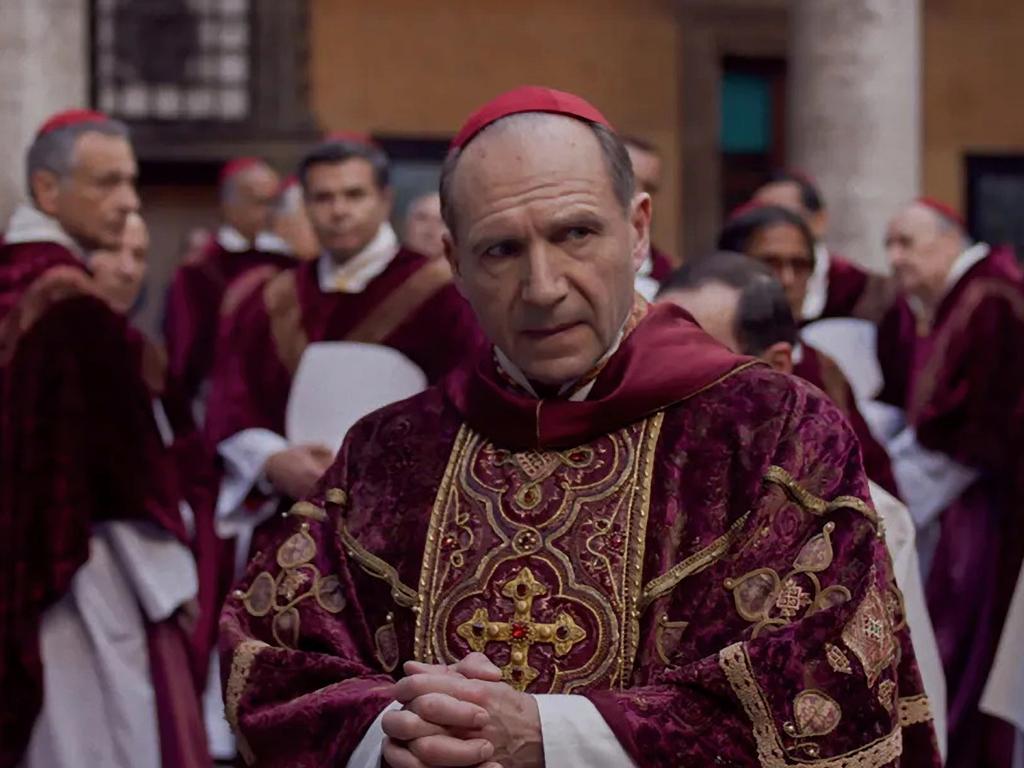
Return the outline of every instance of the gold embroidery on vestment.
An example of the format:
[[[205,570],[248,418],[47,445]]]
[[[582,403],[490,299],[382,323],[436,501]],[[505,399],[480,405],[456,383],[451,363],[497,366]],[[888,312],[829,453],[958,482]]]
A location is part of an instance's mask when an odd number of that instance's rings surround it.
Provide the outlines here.
[[[655,632],[655,648],[659,658],[665,666],[671,666],[670,652],[677,648],[684,632],[689,625],[688,621],[670,621],[667,615],[663,615],[659,617]]]
[[[699,573],[719,560],[738,539],[751,513],[748,511],[732,524],[727,532],[699,551],[691,555],[663,574],[649,581],[644,587],[636,609],[642,614],[654,601],[670,592],[683,580]]]
[[[350,533],[339,514],[338,521],[338,532],[340,540],[347,553],[359,566],[366,573],[372,577],[387,582],[391,588],[391,598],[400,606],[407,608],[416,608],[418,600],[418,596],[414,590],[402,583],[396,569],[392,566],[366,549]]]
[[[874,582],[874,573],[872,570],[872,584],[851,619],[844,628],[842,634],[843,642],[851,649],[861,662],[868,686],[872,687],[883,670],[893,662],[896,656],[897,642],[893,632],[891,618],[882,598]]]
[[[839,584],[823,588],[817,575],[830,566],[834,555],[830,536],[835,527],[835,523],[829,522],[823,526],[821,533],[814,536],[805,543],[794,560],[794,568],[783,577],[774,569],[765,567],[756,569],[735,579],[726,579],[723,586],[732,592],[737,611],[744,620],[754,624],[752,637],[757,638],[762,630],[778,628],[800,618],[829,608],[847,601],[851,596],[849,590]]]
[[[825,736],[835,730],[842,718],[842,711],[839,704],[824,692],[816,689],[803,691],[795,697],[793,704],[794,723],[784,723],[783,730],[790,736],[796,738],[805,738]]]
[[[786,470],[781,467],[772,465],[765,473],[764,481],[778,486],[786,493],[789,498],[798,504],[806,511],[816,516],[824,516],[840,509],[850,509],[860,513],[869,520],[877,527],[879,521],[876,513],[869,505],[859,498],[852,496],[841,496],[831,501],[827,501],[817,496],[799,484]]]
[[[826,651],[826,658],[831,668],[837,673],[849,675],[853,673],[853,669],[850,660],[842,650],[832,643],[826,643],[825,647]]]
[[[897,727],[887,735],[858,749],[834,757],[808,760],[793,760],[789,758],[783,744],[768,703],[755,678],[745,644],[737,643],[724,648],[719,654],[719,664],[751,723],[761,768],[794,768],[799,765],[805,768],[880,768],[897,759],[902,753],[902,729]]]
[[[930,722],[933,717],[931,711],[930,704],[927,695],[923,694],[913,697],[906,697],[898,699],[899,721],[901,727],[908,727],[916,724]]]
[[[512,451],[497,448],[464,424],[458,433],[432,510],[420,579],[414,657],[428,663],[451,663],[474,647],[490,654],[512,683],[536,693],[573,691],[597,685],[627,687],[639,643],[639,609],[654,456],[663,416],[660,412],[646,420],[569,449]],[[510,583],[521,582],[527,572],[543,591],[531,605],[504,592]],[[564,640],[574,640],[562,655],[557,644],[540,635],[541,630],[568,633]],[[520,634],[529,633],[530,644],[511,634],[518,623]],[[463,546],[473,535],[473,549]],[[464,557],[452,559],[453,550]]]
[[[309,532],[309,522],[302,522],[296,531],[279,546],[275,560],[280,569],[275,577],[270,571],[259,572],[246,591],[235,594],[252,617],[264,617],[272,612],[271,629],[273,637],[281,647],[294,648],[298,641],[301,621],[297,606],[311,597],[325,611],[336,615],[344,609],[346,601],[339,579],[332,575],[324,576],[312,561],[317,553],[316,543]]]
[[[241,730],[238,718],[238,711],[240,700],[245,690],[253,663],[259,653],[270,646],[261,641],[251,639],[241,642],[235,649],[225,690],[225,717],[231,727],[236,739],[238,750],[246,763],[252,765],[255,761],[255,756]]]
[[[384,624],[376,630],[374,637],[377,657],[384,671],[390,674],[398,665],[400,655],[397,632],[394,623],[394,615],[390,611],[386,616]]]
[[[884,680],[879,684],[877,697],[879,702],[887,712],[892,713],[895,705],[895,694],[897,686],[893,680]]]

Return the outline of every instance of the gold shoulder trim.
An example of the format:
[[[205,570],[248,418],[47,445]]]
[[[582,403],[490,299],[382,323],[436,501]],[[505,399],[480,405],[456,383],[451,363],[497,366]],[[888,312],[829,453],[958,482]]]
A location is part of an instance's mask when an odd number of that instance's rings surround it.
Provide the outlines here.
[[[922,723],[930,722],[933,718],[930,707],[930,703],[927,695],[923,694],[913,697],[900,698],[898,701],[899,721],[901,727],[906,727]]]
[[[265,307],[269,317],[271,334],[279,360],[289,372],[294,374],[304,351],[309,342],[302,324],[302,308],[299,300],[295,269],[289,269],[270,278],[265,284],[263,291]]]
[[[752,724],[760,765],[764,768],[793,768],[798,765],[804,768],[879,768],[890,764],[902,754],[902,729],[897,727],[887,735],[859,749],[829,758],[813,760],[793,760],[789,758],[783,746],[768,705],[754,677],[749,657],[743,643],[737,643],[724,648],[719,654],[719,664]]]
[[[685,579],[701,572],[721,558],[736,541],[751,513],[748,511],[732,524],[724,534],[705,547],[674,566],[670,570],[648,582],[644,587],[637,608],[640,615],[656,600],[669,592]]]
[[[345,335],[345,340],[367,343],[381,344],[405,322],[409,319],[430,299],[453,280],[450,266],[445,259],[434,259],[427,262],[409,277],[372,310],[367,315],[358,325]]]
[[[242,642],[236,647],[232,660],[231,668],[225,690],[225,716],[235,736],[239,752],[247,764],[251,765],[255,763],[255,755],[241,731],[238,719],[238,708],[241,697],[245,690],[252,666],[259,653],[271,646],[261,641],[250,639]]]
[[[407,608],[415,608],[418,604],[418,592],[402,583],[395,568],[363,547],[347,529],[343,521],[339,515],[338,532],[341,542],[351,558],[355,560],[363,571],[372,577],[387,582],[391,588],[391,596],[398,605]]]
[[[774,465],[769,467],[764,476],[764,481],[778,486],[795,502],[808,512],[817,516],[823,516],[841,509],[850,509],[860,513],[869,520],[877,527],[879,523],[877,515],[873,509],[861,499],[854,496],[840,496],[830,502],[816,496],[798,483],[794,479],[786,470],[779,466]]]

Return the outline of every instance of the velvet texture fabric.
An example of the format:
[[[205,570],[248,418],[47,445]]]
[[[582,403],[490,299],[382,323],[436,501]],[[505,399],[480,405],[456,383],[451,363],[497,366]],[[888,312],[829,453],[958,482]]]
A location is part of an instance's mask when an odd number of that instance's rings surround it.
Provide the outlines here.
[[[50,242],[0,246],[0,581],[5,587],[0,602],[0,686],[7,693],[0,711],[0,766],[18,764],[41,704],[42,680],[38,633],[42,612],[64,595],[76,570],[87,560],[92,524],[112,518],[150,520],[184,538],[178,507],[178,483],[153,419],[152,398],[159,379],[150,346],[96,295],[83,265],[67,250]]]
[[[588,696],[638,765],[827,766],[939,765],[924,695],[886,551],[872,510],[855,437],[839,410],[808,385],[723,350],[675,307],[652,308],[600,372],[587,402],[539,401],[498,385],[489,355],[451,375],[437,388],[372,414],[354,427],[317,493],[280,520],[221,616],[227,709],[246,758],[262,766],[336,766],[345,762],[383,706],[403,660],[452,661],[480,649],[499,665],[508,684],[532,693],[562,692]]]
[[[1024,278],[1010,250],[996,249],[968,271],[943,300],[926,332],[916,338],[907,401],[908,420],[916,429],[919,442],[981,472],[981,478],[942,513],[940,538],[925,589],[950,692],[950,766],[1009,766],[1009,754],[992,755],[992,745],[1001,741],[1000,732],[1007,727],[980,713],[977,707],[1021,564],[1024,545],[1024,360],[1019,349],[1024,333]]]
[[[347,340],[384,344],[401,352],[423,369],[429,381],[435,381],[480,347],[483,340],[471,310],[453,286],[447,264],[402,249],[387,268],[360,293],[326,293],[319,287],[316,262],[308,262],[248,288],[249,294],[238,301],[237,309],[223,319],[216,363],[207,410],[207,432],[214,445],[243,429],[261,427],[283,434],[286,405],[293,376],[306,343]]]
[[[802,358],[794,367],[793,373],[814,385],[827,394],[847,417],[860,444],[865,470],[868,477],[896,497],[900,496],[888,453],[873,435],[858,407],[851,387],[838,365],[829,357],[815,348],[805,344],[802,347]]]
[[[223,300],[229,284],[246,271],[266,266],[275,271],[292,265],[296,262],[291,256],[252,249],[242,252],[227,251],[212,237],[204,248],[195,257],[182,264],[176,272],[168,293],[164,321],[164,332],[170,376],[179,383],[182,396],[189,402],[197,396],[201,386],[209,375],[213,364],[218,325]]]

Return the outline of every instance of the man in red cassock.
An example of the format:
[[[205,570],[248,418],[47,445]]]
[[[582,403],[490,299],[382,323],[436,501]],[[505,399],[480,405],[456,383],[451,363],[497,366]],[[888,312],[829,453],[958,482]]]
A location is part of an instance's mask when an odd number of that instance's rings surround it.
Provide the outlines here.
[[[1011,252],[970,241],[958,213],[940,203],[923,198],[908,205],[891,220],[886,235],[887,253],[902,289],[909,295],[917,326],[904,399],[908,428],[891,443],[895,469],[924,542],[928,600],[950,689],[950,766],[1009,765],[1010,730],[977,710],[1021,560],[1024,490],[1024,363],[1018,349],[1024,330],[1024,278]]]
[[[444,254],[443,249],[443,235],[446,229],[440,210],[440,198],[436,191],[429,191],[416,196],[407,206],[402,236],[403,243],[407,248],[432,258],[442,258]]]
[[[176,271],[168,294],[164,322],[164,332],[171,374],[177,381],[183,397],[203,403],[204,388],[212,368],[221,304],[228,285],[242,273],[256,267],[283,268],[292,263],[286,242],[270,232],[280,187],[279,176],[265,161],[252,157],[241,157],[226,163],[220,174],[220,194],[223,223],[206,245],[193,257],[186,260]]]
[[[442,174],[441,194],[450,236],[445,247],[458,281],[493,345],[422,394],[374,413],[356,425],[313,496],[281,517],[226,606],[221,622],[227,711],[249,762],[263,766],[412,766],[835,765],[939,765],[928,708],[854,436],[837,408],[806,384],[724,349],[674,306],[651,307],[633,292],[633,275],[649,249],[650,198],[636,191],[626,151],[601,113],[576,95],[528,86],[499,97],[474,114],[456,136]]]
[[[195,689],[189,676],[186,637],[178,622],[196,595],[195,567],[187,547],[181,488],[153,400],[162,390],[162,359],[127,323],[122,312],[133,303],[142,280],[137,257],[140,235],[135,187],[136,164],[125,126],[97,112],[75,110],[54,116],[40,128],[27,155],[27,182],[32,203],[17,208],[0,245],[0,566],[6,597],[0,601],[0,685],[7,694],[0,710],[0,766],[201,766],[207,759]],[[98,262],[92,266],[92,252],[107,249]]]
[[[479,329],[468,305],[455,289],[448,264],[402,248],[388,220],[392,199],[387,158],[377,146],[348,138],[323,143],[302,160],[299,171],[310,219],[323,251],[319,259],[277,273],[251,272],[236,283],[225,297],[219,351],[209,402],[207,433],[224,460],[226,472],[217,516],[234,520],[248,531],[275,508],[278,494],[294,499],[304,497],[332,460],[331,452],[318,445],[290,445],[285,436],[285,413],[293,376],[308,344],[325,341],[351,341],[391,346],[421,368],[429,381],[437,380],[481,344]],[[253,499],[260,501],[260,512],[253,512]]]
[[[719,249],[745,254],[769,266],[783,287],[795,318],[805,304],[814,268],[814,241],[812,232],[801,217],[785,208],[774,206],[751,205],[731,217],[725,224],[718,243]],[[836,362],[811,344],[802,341],[793,350],[793,373],[810,382],[826,393],[847,416],[860,442],[867,476],[895,497],[900,495],[887,451],[871,431],[858,406],[849,382]]]
[[[637,188],[650,196],[654,201],[661,187],[663,168],[662,158],[655,145],[637,136],[626,136],[622,139],[628,153],[633,170]],[[637,271],[636,286],[639,293],[648,299],[653,299],[658,289],[670,275],[673,269],[673,262],[671,258],[652,243],[648,254]]]

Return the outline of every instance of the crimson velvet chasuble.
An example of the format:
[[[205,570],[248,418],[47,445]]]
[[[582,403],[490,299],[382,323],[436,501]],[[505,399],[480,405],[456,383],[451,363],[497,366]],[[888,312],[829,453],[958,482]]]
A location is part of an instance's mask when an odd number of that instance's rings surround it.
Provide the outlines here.
[[[389,687],[407,659],[451,662],[477,649],[489,655],[511,686],[530,692],[586,695],[638,766],[937,766],[940,761],[905,619],[852,431],[839,410],[808,385],[732,354],[712,341],[678,307],[649,308],[597,376],[585,401],[539,400],[512,389],[489,354],[449,375],[436,388],[372,414],[354,427],[317,493],[281,519],[221,616],[227,710],[247,759],[263,766],[343,766],[370,724],[390,700]]]

